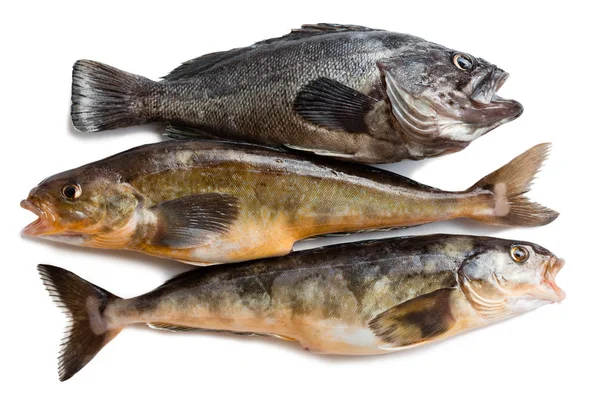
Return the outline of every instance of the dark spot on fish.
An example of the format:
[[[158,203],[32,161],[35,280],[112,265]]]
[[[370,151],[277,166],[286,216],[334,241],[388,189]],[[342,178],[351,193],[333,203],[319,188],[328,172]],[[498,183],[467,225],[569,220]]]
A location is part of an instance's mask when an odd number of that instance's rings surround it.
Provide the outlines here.
[[[270,298],[271,294],[271,290],[272,278],[268,276],[256,276],[237,281],[236,292],[242,301],[245,303],[251,300]]]
[[[442,315],[447,315],[451,313],[448,301],[444,302],[436,301],[435,307],[440,311],[440,315],[433,313],[429,310],[423,312],[417,311],[409,313],[404,316],[403,321],[415,325],[420,330],[422,339],[428,339],[438,335],[449,328],[448,322],[439,316]]]

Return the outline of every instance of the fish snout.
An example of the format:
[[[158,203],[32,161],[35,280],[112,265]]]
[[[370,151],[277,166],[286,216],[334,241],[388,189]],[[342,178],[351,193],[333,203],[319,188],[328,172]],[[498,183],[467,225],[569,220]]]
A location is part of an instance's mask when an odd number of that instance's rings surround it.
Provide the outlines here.
[[[474,90],[470,97],[472,101],[481,105],[487,105],[500,98],[496,94],[509,77],[508,73],[498,68],[494,68],[484,79],[482,79]]]
[[[557,257],[553,257],[545,266],[545,270],[543,274],[543,278],[542,285],[548,290],[550,294],[549,299],[554,302],[560,302],[566,298],[566,294],[561,288],[557,286],[555,280],[558,273],[565,265],[565,260]]]
[[[29,198],[20,202],[21,207],[35,214],[38,218],[34,221],[26,226],[22,231],[23,234],[27,236],[35,236],[48,235],[54,233],[55,229],[56,218],[48,206],[32,197]]]

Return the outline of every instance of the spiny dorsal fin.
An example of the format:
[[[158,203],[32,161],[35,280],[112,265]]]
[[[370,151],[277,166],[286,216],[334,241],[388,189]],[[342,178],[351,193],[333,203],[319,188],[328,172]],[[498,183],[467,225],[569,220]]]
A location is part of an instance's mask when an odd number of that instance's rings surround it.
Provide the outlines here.
[[[347,32],[357,32],[380,31],[380,29],[372,29],[367,27],[355,25],[348,25],[325,23],[320,23],[316,24],[304,24],[299,28],[292,29],[289,34],[276,38],[269,39],[258,42],[253,46],[293,41],[309,37],[318,36],[327,34]]]
[[[230,49],[232,50],[211,53],[186,61],[167,75],[162,78],[170,81],[192,78],[224,62],[266,45],[296,40],[312,36],[350,31],[374,31],[378,30],[361,26],[353,25],[344,25],[323,23],[317,24],[307,24],[303,25],[298,29],[294,29],[288,34],[281,37],[268,39],[258,42],[253,45],[247,47]]]
[[[178,67],[162,78],[163,79],[169,81],[173,81],[192,78],[204,72],[222,62],[240,55],[252,49],[252,47],[247,47],[243,48],[237,48],[226,51],[217,52],[206,54],[196,58],[184,62]]]
[[[455,321],[451,311],[452,297],[457,295],[458,288],[444,288],[415,298],[384,311],[369,322],[370,329],[391,348],[397,348],[419,344],[432,340],[446,332],[454,325]]]
[[[232,195],[217,193],[206,193],[183,197],[158,204],[150,209],[158,217],[158,230],[154,238],[154,244],[177,248],[185,248],[194,247],[217,235],[225,233],[236,219],[239,212],[238,199]]]
[[[298,94],[294,102],[294,109],[305,119],[315,124],[326,128],[354,133],[362,133],[367,132],[365,117],[378,101],[354,89],[328,78],[318,78],[305,85]]]
[[[334,33],[352,31],[379,31],[382,29],[374,29],[363,26],[355,25],[336,24],[330,23],[318,23],[316,24],[304,24],[298,29],[293,29],[291,33],[315,33],[319,34],[330,33]]]

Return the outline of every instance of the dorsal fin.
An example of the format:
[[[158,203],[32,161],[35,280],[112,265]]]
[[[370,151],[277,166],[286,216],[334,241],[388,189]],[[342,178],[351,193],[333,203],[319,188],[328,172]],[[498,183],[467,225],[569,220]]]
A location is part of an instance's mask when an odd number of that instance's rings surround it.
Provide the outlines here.
[[[204,55],[185,62],[162,78],[169,81],[172,81],[191,78],[217,65],[255,49],[265,45],[296,40],[311,36],[352,31],[375,31],[379,30],[355,25],[347,25],[324,23],[316,24],[304,24],[299,29],[294,29],[288,34],[277,38],[273,38],[260,41],[251,46],[240,48],[236,48],[226,51],[216,52]]]
[[[334,33],[349,32],[353,31],[357,32],[378,31],[381,29],[374,29],[362,26],[325,23],[319,23],[317,24],[305,24],[301,25],[301,28],[292,29],[290,33],[280,37],[265,40],[258,42],[253,46],[292,41],[308,37]]]
[[[378,31],[382,29],[374,29],[363,26],[355,25],[336,24],[330,23],[318,23],[316,24],[303,24],[301,28],[292,30],[291,34],[296,33],[333,33],[351,31]]]
[[[246,52],[253,47],[247,47],[245,48],[237,48],[226,51],[217,52],[206,54],[188,61],[184,62],[178,67],[162,78],[163,80],[172,81],[191,78],[207,70],[224,61],[228,60]]]

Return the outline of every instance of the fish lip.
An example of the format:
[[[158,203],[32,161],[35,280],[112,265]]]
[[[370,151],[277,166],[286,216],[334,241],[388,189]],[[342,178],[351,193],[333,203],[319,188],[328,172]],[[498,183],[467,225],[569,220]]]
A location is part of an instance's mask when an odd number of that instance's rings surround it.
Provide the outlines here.
[[[473,89],[473,91],[470,97],[473,102],[482,105],[487,105],[493,102],[495,98],[501,100],[505,100],[498,96],[497,93],[509,77],[509,73],[497,68],[493,68],[486,76],[481,79]]]
[[[22,233],[27,236],[40,236],[53,234],[59,232],[55,225],[56,218],[47,206],[40,202],[30,198],[26,200],[22,200],[20,204],[21,207],[35,214],[38,218],[23,228]]]
[[[555,279],[560,270],[564,267],[566,260],[555,257],[553,257],[550,261],[546,263],[542,282],[544,286],[552,292],[552,301],[560,303],[566,298],[566,294],[561,288],[556,285]]]
[[[482,79],[474,89],[470,98],[476,108],[484,109],[488,110],[488,117],[494,117],[506,120],[511,120],[520,116],[523,111],[523,106],[518,102],[514,100],[505,99],[497,95],[497,93],[510,76],[507,72],[496,68],[489,73],[484,79]]]

